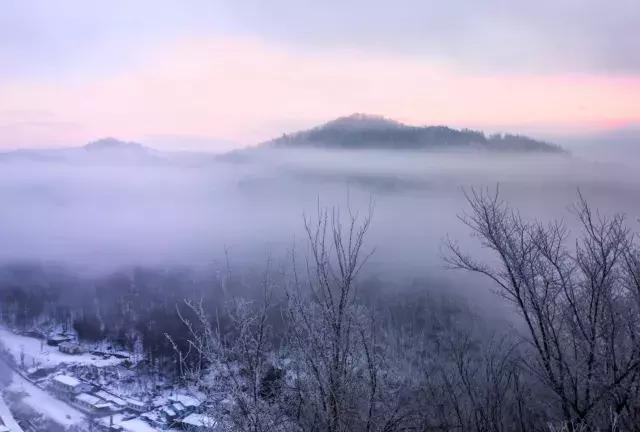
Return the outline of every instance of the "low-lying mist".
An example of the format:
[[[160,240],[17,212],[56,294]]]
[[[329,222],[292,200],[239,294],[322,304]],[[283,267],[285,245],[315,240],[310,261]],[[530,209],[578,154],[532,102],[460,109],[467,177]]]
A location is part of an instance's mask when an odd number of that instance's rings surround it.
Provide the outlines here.
[[[599,214],[627,213],[630,230],[636,230],[640,176],[624,163],[604,163],[584,156],[475,152],[442,153],[421,151],[335,150],[260,147],[222,156],[160,153],[145,148],[116,144],[117,148],[79,149],[56,153],[0,156],[0,241],[0,316],[3,325],[19,333],[41,334],[57,328],[73,328],[82,344],[109,344],[143,355],[149,366],[177,383],[191,385],[181,367],[202,362],[195,357],[182,357],[199,337],[185,319],[223,342],[207,341],[209,347],[229,349],[230,371],[249,371],[237,353],[252,353],[274,362],[267,371],[297,371],[306,359],[327,358],[328,347],[344,346],[353,360],[359,354],[374,372],[371,386],[384,382],[378,398],[397,402],[408,423],[449,418],[472,412],[462,400],[523,400],[532,412],[515,410],[498,414],[505,425],[516,419],[538,425],[562,418],[553,394],[535,371],[528,372],[542,354],[529,343],[537,333],[528,314],[536,313],[536,323],[552,323],[554,334],[572,335],[573,339],[557,339],[552,346],[577,357],[575,369],[580,374],[582,348],[565,340],[581,341],[582,332],[565,332],[587,312],[603,309],[614,326],[603,325],[602,346],[610,347],[609,329],[634,329],[637,290],[623,290],[633,273],[624,264],[638,258],[632,237],[617,217],[601,223],[607,240],[613,239],[614,254],[600,248],[599,225],[586,236],[579,232],[591,210],[576,202],[581,195]],[[255,328],[266,329],[267,350],[224,348],[245,341],[263,341],[244,331]],[[368,381],[355,368],[347,390],[361,399]],[[529,220],[563,219],[571,232],[567,238],[559,225],[528,226],[511,209]],[[593,275],[611,268],[605,257],[624,254],[611,274],[595,285]],[[590,308],[591,297],[611,287],[606,307]],[[565,291],[572,306],[577,298],[585,307],[560,309]],[[288,411],[288,393],[279,393],[283,400],[269,407]],[[491,201],[497,187],[509,208]],[[340,336],[343,323],[360,337]],[[630,352],[622,342],[614,347],[614,354]],[[213,355],[204,373],[218,370]],[[354,269],[373,251],[362,273]],[[594,422],[604,422],[604,416],[594,409]],[[611,365],[606,352],[600,364]],[[364,250],[357,246],[366,232]],[[576,253],[574,238],[583,240]],[[336,230],[333,217],[344,223]]]
[[[454,284],[460,294],[476,292],[478,284],[488,286],[487,282],[445,270],[440,249],[445,236],[457,239],[474,254],[481,251],[456,216],[466,210],[464,188],[500,187],[501,196],[528,217],[542,219],[565,218],[571,227],[573,219],[569,208],[579,189],[594,206],[605,212],[622,211],[634,219],[640,214],[640,204],[636,198],[640,189],[640,175],[623,164],[603,163],[580,156],[467,153],[399,152],[376,150],[311,150],[258,148],[218,158],[203,155],[159,154],[148,160],[143,157],[124,162],[117,157],[83,159],[6,157],[0,161],[0,235],[3,246],[0,257],[4,263],[25,262],[61,265],[74,271],[105,272],[138,266],[159,267],[221,268],[228,258],[235,266],[261,268],[268,257],[285,264],[293,246],[304,253],[303,216],[313,216],[319,206],[336,207],[341,212],[366,212],[371,204],[375,212],[367,246],[375,251],[366,269],[370,276],[387,280],[429,278],[433,285]]]

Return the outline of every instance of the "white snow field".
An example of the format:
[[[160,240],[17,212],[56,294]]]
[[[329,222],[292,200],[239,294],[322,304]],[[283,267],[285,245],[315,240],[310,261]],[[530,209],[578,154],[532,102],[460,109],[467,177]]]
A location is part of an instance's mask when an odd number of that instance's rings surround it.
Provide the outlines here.
[[[71,363],[93,365],[100,367],[116,365],[123,361],[117,358],[104,359],[101,357],[95,356],[88,353],[76,355],[72,355],[61,353],[57,347],[48,346],[45,341],[35,338],[17,335],[5,328],[0,326],[0,346],[2,346],[11,353],[15,360],[16,364],[21,365],[23,360],[25,368],[40,367],[54,367],[62,363],[73,364]]]

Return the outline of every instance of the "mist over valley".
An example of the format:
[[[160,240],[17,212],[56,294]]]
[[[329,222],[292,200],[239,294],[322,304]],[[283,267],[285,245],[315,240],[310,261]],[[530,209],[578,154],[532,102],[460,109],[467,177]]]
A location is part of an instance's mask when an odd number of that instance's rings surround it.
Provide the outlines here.
[[[382,118],[357,114],[249,147],[219,154],[157,150],[143,144],[106,138],[78,147],[10,151],[0,154],[0,322],[0,368],[21,372],[5,377],[5,398],[21,424],[36,424],[35,430],[106,427],[114,422],[129,431],[197,427],[201,430],[240,430],[254,420],[270,430],[313,430],[314,407],[302,401],[320,399],[315,385],[332,389],[331,373],[341,373],[343,395],[365,405],[361,395],[372,391],[369,406],[378,423],[392,420],[382,400],[389,397],[406,427],[434,427],[440,422],[483,428],[455,410],[477,403],[480,411],[497,402],[503,410],[490,417],[510,430],[517,420],[537,431],[540,415],[560,423],[574,414],[537,404],[558,395],[529,371],[527,340],[530,320],[563,320],[539,311],[535,302],[564,287],[571,302],[589,302],[582,273],[599,267],[598,244],[620,249],[620,262],[603,253],[621,287],[632,276],[634,232],[640,212],[640,175],[629,158],[599,159],[596,146],[563,146],[518,135],[493,135],[444,127],[413,127]],[[343,420],[359,431],[366,422],[362,414],[348,414]],[[433,406],[424,392],[458,398]],[[293,415],[291,401],[299,397],[307,414]],[[527,403],[527,413],[491,392],[505,393],[509,400]],[[72,383],[86,390],[78,396],[63,389]],[[622,296],[607,300],[620,309],[629,300]],[[185,408],[182,414],[175,413],[178,397]],[[521,283],[535,291],[520,295]],[[363,366],[373,371],[369,379],[362,376]],[[483,380],[500,377],[494,388]],[[627,214],[627,229],[616,213]],[[342,335],[342,325],[358,336]],[[616,319],[629,320],[626,308]],[[337,363],[324,355],[336,351]],[[57,407],[48,413],[40,406]]]
[[[318,204],[346,209],[347,203],[355,210],[365,209],[371,199],[374,203],[375,216],[369,243],[376,248],[375,260],[408,268],[439,266],[438,251],[441,239],[448,233],[457,234],[461,229],[455,216],[464,210],[464,188],[499,187],[505,198],[533,218],[570,217],[566,207],[574,201],[578,188],[598,207],[613,208],[631,215],[640,213],[633,197],[638,193],[638,173],[625,163],[602,162],[587,156],[574,156],[561,150],[487,151],[473,147],[461,152],[459,146],[443,143],[434,150],[410,149],[396,142],[367,147],[365,141],[356,149],[326,145],[265,144],[220,155],[158,151],[137,143],[106,139],[74,149],[19,151],[0,154],[0,197],[5,205],[1,217],[3,243],[2,258],[5,262],[27,260],[101,268],[155,264],[204,265],[218,258],[226,247],[236,260],[261,260],[267,253],[283,257],[303,228],[302,215],[312,213]],[[386,135],[386,129],[363,127],[360,120],[350,128]]]

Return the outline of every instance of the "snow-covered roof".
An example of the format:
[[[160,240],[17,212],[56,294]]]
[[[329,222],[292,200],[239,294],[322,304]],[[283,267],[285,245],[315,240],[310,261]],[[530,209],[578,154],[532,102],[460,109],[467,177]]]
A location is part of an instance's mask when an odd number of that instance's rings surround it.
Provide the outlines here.
[[[68,341],[72,339],[72,337],[71,336],[61,335],[54,335],[48,337],[48,340],[55,341]]]
[[[103,401],[102,399],[96,396],[86,393],[82,393],[76,396],[76,400],[86,403],[93,406],[96,406],[102,403]]]
[[[99,418],[97,421],[100,425],[109,426],[113,421],[113,425],[116,425],[123,421],[123,415],[118,413],[115,413],[115,414],[104,417]]]
[[[151,426],[141,419],[132,419],[121,422],[119,426],[121,426],[123,430],[130,432],[157,432],[157,429]]]
[[[160,412],[155,411],[151,411],[141,415],[142,418],[152,423],[153,424],[158,424],[163,425],[167,424],[167,420],[164,415]]]
[[[193,413],[184,418],[181,422],[185,425],[189,426],[200,427],[216,428],[218,426],[218,422],[214,420],[211,416],[204,414]]]
[[[60,344],[60,347],[80,347],[80,345],[78,343],[70,341],[65,341]]]
[[[151,426],[140,418],[125,420],[122,414],[114,414],[114,415],[101,418],[97,421],[103,426],[108,427],[113,420],[113,428],[116,430],[121,430],[129,432],[157,432],[157,429]]]
[[[95,395],[103,399],[114,403],[117,405],[122,406],[126,406],[127,402],[121,398],[118,397],[114,395],[110,394],[103,390],[101,390],[97,392],[96,391]]]
[[[53,378],[53,380],[64,385],[72,387],[75,387],[81,384],[79,380],[74,377],[66,375],[58,375]]]
[[[174,395],[169,397],[172,402],[176,402],[181,403],[184,407],[191,408],[196,408],[201,406],[202,402],[196,398],[188,395]]]
[[[130,405],[132,405],[140,407],[145,407],[147,404],[144,402],[136,399],[128,398],[127,397],[126,402]]]
[[[176,416],[176,412],[172,409],[169,407],[163,407],[161,410],[168,416],[172,417]]]
[[[169,403],[169,401],[167,397],[162,396],[158,396],[152,400],[152,405],[157,408],[161,407]]]
[[[141,417],[152,421],[156,421],[160,420],[160,414],[154,411],[148,411],[150,412],[143,413],[141,416]]]

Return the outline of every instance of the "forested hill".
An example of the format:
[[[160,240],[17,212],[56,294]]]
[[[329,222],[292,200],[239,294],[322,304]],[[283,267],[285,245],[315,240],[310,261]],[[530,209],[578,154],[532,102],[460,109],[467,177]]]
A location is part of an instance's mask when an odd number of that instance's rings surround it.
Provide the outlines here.
[[[280,147],[300,147],[342,149],[386,149],[449,151],[484,150],[499,152],[566,153],[560,146],[519,135],[501,134],[487,136],[483,132],[465,129],[459,130],[443,126],[411,126],[381,117],[362,114],[355,114],[337,119],[308,130],[282,136],[264,144],[265,146]]]

